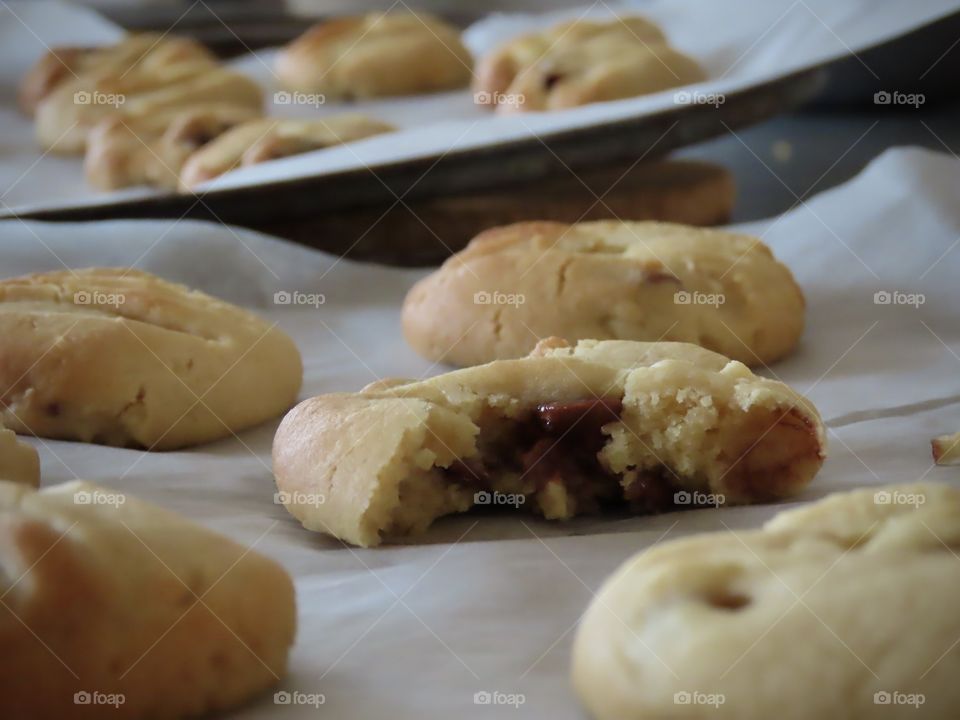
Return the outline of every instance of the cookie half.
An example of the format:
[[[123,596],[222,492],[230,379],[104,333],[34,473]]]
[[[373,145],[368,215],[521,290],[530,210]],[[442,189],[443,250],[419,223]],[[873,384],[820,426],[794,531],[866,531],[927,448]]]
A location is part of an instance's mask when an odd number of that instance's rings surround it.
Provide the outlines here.
[[[641,514],[687,507],[702,497],[713,503],[745,503],[777,499],[795,493],[814,477],[824,458],[824,430],[815,408],[786,385],[753,375],[744,365],[690,344],[582,341],[574,348],[554,339],[543,342],[528,358],[498,361],[421,381],[383,380],[358,393],[323,395],[303,402],[284,418],[275,439],[273,454],[277,485],[287,509],[307,527],[364,547],[417,535],[442,515],[466,511],[477,503],[510,504],[553,520],[610,509]]]
[[[790,272],[757,237],[723,231],[659,222],[595,221],[570,225],[551,222],[525,222],[487,230],[410,290],[404,303],[402,318],[404,334],[411,347],[428,359],[464,366],[523,356],[543,337],[558,336],[571,340],[590,339],[666,340],[695,343],[752,366],[775,361],[795,349],[804,328],[805,297]]]
[[[663,717],[744,720],[831,718],[952,718],[960,701],[960,653],[955,649],[960,627],[955,598],[960,591],[960,489],[944,485],[916,484],[839,493],[811,505],[777,514],[762,530],[704,534],[655,546],[627,561],[604,585],[582,619],[573,647],[573,682],[582,701],[596,720]]]
[[[161,450],[178,448],[222,438],[277,416],[294,403],[302,381],[302,360],[292,340],[279,329],[238,307],[140,271],[107,268],[37,274],[0,282],[0,383],[0,420],[16,432],[44,437]]]
[[[0,481],[0,634],[5,652],[0,657],[0,715],[6,718],[177,718],[204,715],[236,706],[281,679],[295,632],[296,614],[293,583],[276,562],[168,511],[107,488],[77,481],[38,491]]]

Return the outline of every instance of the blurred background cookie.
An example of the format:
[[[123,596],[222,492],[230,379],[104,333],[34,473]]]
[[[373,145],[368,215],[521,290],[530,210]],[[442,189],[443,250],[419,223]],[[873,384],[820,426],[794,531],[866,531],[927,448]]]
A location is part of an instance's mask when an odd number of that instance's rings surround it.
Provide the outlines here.
[[[311,151],[391,131],[393,127],[385,123],[355,114],[325,117],[312,120],[268,118],[244,123],[228,131],[195,151],[184,162],[180,178],[180,188],[187,190],[237,167],[244,167],[279,158]]]
[[[459,30],[440,19],[426,13],[390,12],[334,19],[317,24],[284,48],[276,60],[276,71],[282,84],[289,90],[324,94],[328,100],[407,95],[460,88],[469,85],[472,71],[472,57],[461,41]]]
[[[542,32],[527,34],[507,42],[478,61],[474,90],[483,95],[484,103],[504,113],[568,108],[599,101],[612,100],[646,94],[701,81],[707,76],[695,61],[669,46],[665,37],[655,25],[641,18],[627,17],[604,22],[580,20],[558,24]]]

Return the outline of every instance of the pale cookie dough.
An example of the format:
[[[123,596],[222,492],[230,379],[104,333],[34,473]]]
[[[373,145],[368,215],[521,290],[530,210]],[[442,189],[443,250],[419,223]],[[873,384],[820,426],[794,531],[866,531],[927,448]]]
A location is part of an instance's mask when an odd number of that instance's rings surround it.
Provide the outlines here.
[[[960,591],[960,489],[946,485],[917,484],[838,493],[811,505],[778,514],[760,530],[704,534],[657,545],[628,560],[603,586],[583,617],[574,643],[572,677],[577,693],[595,720],[626,720],[652,718],[747,720],[833,718],[872,720],[876,718],[937,719],[955,717],[960,701],[960,654],[956,649],[960,620],[955,601]]]
[[[55,272],[0,281],[0,421],[17,432],[52,438],[163,450],[188,446],[226,437],[279,415],[294,403],[303,377],[299,350],[286,334],[246,310],[140,271],[110,268]]]
[[[233,169],[353,141],[394,130],[393,126],[356,114],[346,114],[311,120],[267,118],[244,123],[224,133],[190,155],[183,164],[180,181],[180,189],[187,190]]]
[[[285,671],[296,624],[294,586],[286,571],[273,560],[166,510],[108,488],[77,481],[38,491],[0,481],[0,643],[0,716],[11,719],[52,720],[63,718],[171,719],[216,713],[242,704],[278,681]]]
[[[189,110],[211,105],[230,105],[258,112],[262,109],[262,90],[251,78],[227,68],[208,58],[195,58],[156,67],[135,66],[127,71],[118,70],[108,73],[85,73],[67,78],[48,93],[37,105],[35,118],[37,142],[46,150],[66,154],[82,154],[86,147],[88,136],[97,123],[110,116],[139,121],[160,114],[171,114],[178,110]]]
[[[786,385],[753,375],[744,365],[690,344],[582,341],[573,349],[555,338],[545,341],[527,358],[494,362],[421,381],[383,380],[358,393],[324,394],[301,403],[283,420],[274,442],[273,459],[277,485],[287,509],[307,527],[365,547],[422,533],[437,517],[470,509],[481,493],[513,496],[522,509],[556,520],[610,508],[642,513],[665,511],[694,504],[758,502],[789,496],[805,486],[821,467],[825,450],[824,430],[815,408]]]
[[[957,433],[938,436],[931,441],[931,447],[934,460],[937,465],[955,465],[960,464],[960,432]]]
[[[0,427],[0,481],[9,481],[35,487],[39,486],[40,476],[40,464],[38,452],[31,446],[19,440],[13,431]]]
[[[551,222],[526,222],[492,229],[480,234],[462,251],[448,259],[441,268],[415,285],[405,300],[402,316],[404,335],[414,349],[428,359],[463,366],[522,356],[542,337],[679,341],[695,343],[752,366],[773,362],[794,350],[804,329],[805,297],[787,268],[755,237],[723,231],[656,222],[595,221],[570,225]]]
[[[568,108],[593,102],[618,99],[651,93],[704,80],[707,76],[694,60],[670,47],[662,33],[655,25],[641,18],[629,17],[603,22],[580,20],[564,23],[508,41],[484,57],[478,63],[474,85],[476,102],[507,113]]]
[[[327,99],[358,99],[385,96],[408,95],[466,87],[471,80],[472,56],[462,43],[457,28],[429,14],[402,12],[378,13],[334,19],[315,25],[281,51],[276,62],[276,72],[284,86],[293,91],[324,94]]]
[[[107,116],[93,127],[87,139],[85,170],[88,182],[100,190],[112,190],[135,185],[148,185],[174,191],[178,186],[181,169],[189,156],[231,128],[261,116],[260,110],[234,105],[213,105],[187,110],[177,108],[170,112],[157,113],[142,117]]]

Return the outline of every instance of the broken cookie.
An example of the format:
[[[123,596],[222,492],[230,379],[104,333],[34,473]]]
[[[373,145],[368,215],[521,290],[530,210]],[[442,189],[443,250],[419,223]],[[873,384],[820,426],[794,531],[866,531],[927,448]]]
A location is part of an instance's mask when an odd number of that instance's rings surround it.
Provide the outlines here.
[[[751,503],[789,496],[811,481],[824,460],[824,429],[815,408],[786,385],[754,375],[745,365],[690,344],[617,341],[582,341],[573,348],[556,339],[546,339],[527,357],[461,370],[422,381],[381,381],[360,392],[322,395],[301,403],[283,421],[274,442],[274,470],[283,504],[307,527],[364,547],[421,534],[438,517],[471,509],[480,493],[508,494],[523,500],[517,504],[550,520],[611,509],[639,513],[661,512],[688,505],[690,497],[708,496],[723,503]]]

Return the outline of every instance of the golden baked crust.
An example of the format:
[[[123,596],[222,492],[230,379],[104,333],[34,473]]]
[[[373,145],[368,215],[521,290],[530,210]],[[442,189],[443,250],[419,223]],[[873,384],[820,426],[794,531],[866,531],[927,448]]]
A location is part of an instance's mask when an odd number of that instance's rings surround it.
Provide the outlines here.
[[[0,481],[0,637],[4,650],[0,663],[0,716],[13,719],[56,720],[63,718],[176,718],[206,714],[239,705],[278,680],[285,670],[296,623],[294,587],[285,570],[269,558],[159,507],[90,483],[76,481],[38,491]]]
[[[391,125],[356,114],[347,114],[312,120],[265,118],[244,123],[224,133],[191,154],[183,165],[180,181],[181,189],[186,190],[219,176],[232,169],[352,141],[395,130]]]
[[[23,484],[38,488],[40,479],[40,465],[38,453],[33,447],[17,439],[16,434],[10,430],[0,427],[0,481],[6,481]]]
[[[63,439],[164,450],[213,441],[277,416],[294,402],[303,377],[299,352],[289,336],[243,309],[140,271],[119,269],[87,269],[33,275],[0,282],[0,387],[0,421],[20,433]]]
[[[410,290],[404,303],[402,321],[405,338],[416,351],[429,359],[464,366],[525,355],[541,337],[556,335],[571,340],[592,339],[669,340],[695,343],[752,366],[772,362],[794,350],[804,327],[804,298],[790,272],[759,239],[745,235],[668,223],[597,221],[571,225],[549,222],[519,223],[486,231]]]
[[[927,483],[837,493],[817,503],[778,514],[760,530],[703,534],[655,546],[628,560],[606,581],[582,619],[573,647],[573,683],[591,716],[599,720],[664,717],[730,720],[802,720],[842,716],[847,719],[952,717],[960,701],[960,656],[953,647],[960,634],[960,614],[955,609],[960,580],[955,549],[960,545],[960,489]]]
[[[262,113],[251,108],[226,104],[222,105],[200,106],[187,110],[176,108],[140,117],[107,116],[95,125],[88,136],[85,160],[85,170],[88,183],[102,190],[111,190],[136,185],[148,185],[172,190],[178,187],[180,172],[184,163],[189,156],[231,128],[259,117]]]
[[[960,464],[960,432],[956,433],[943,435],[935,438],[931,441],[931,447],[934,460],[937,465],[953,465]]]
[[[627,17],[604,22],[580,20],[558,24],[544,31],[521,36],[505,43],[481,59],[477,67],[474,89],[485,103],[503,113],[569,108],[594,102],[632,97],[700,81],[707,77],[696,62],[669,46],[661,31],[650,22],[638,17]]]
[[[135,67],[151,72],[171,64],[196,60],[214,62],[214,56],[201,44],[191,39],[167,35],[144,33],[130,35],[120,42],[110,46],[94,47],[58,46],[51,49],[36,62],[24,77],[20,85],[18,98],[21,109],[25,114],[32,116],[40,102],[61,84],[82,75],[105,77],[122,74]]]
[[[251,78],[222,66],[210,58],[202,56],[156,66],[143,63],[124,69],[118,68],[107,71],[85,72],[62,80],[37,104],[35,117],[37,140],[44,149],[63,154],[79,154],[84,151],[89,133],[98,122],[109,116],[138,119],[211,105],[233,105],[259,113],[262,108],[262,90]]]
[[[639,513],[673,509],[685,503],[679,491],[708,495],[719,502],[742,503],[786,497],[808,484],[824,460],[824,430],[815,408],[785,385],[753,375],[744,365],[698,347],[681,343],[581,342],[573,349],[558,339],[548,339],[527,358],[498,361],[420,381],[380,381],[360,392],[324,395],[302,402],[283,420],[273,444],[274,472],[287,509],[307,527],[365,547],[423,532],[436,517],[466,510],[479,501],[477,492],[512,497],[520,507],[560,520],[613,505]]]
[[[287,46],[279,55],[276,62],[276,72],[284,86],[291,90],[324,94],[329,100],[417,94],[463,87],[470,84],[472,57],[461,41],[458,29],[427,13],[392,12],[334,19],[314,26]]]

